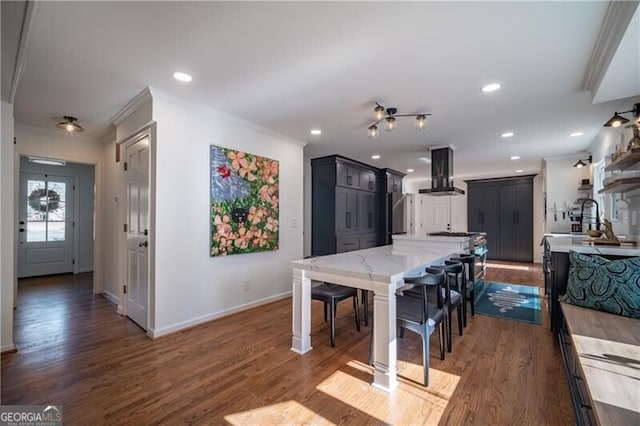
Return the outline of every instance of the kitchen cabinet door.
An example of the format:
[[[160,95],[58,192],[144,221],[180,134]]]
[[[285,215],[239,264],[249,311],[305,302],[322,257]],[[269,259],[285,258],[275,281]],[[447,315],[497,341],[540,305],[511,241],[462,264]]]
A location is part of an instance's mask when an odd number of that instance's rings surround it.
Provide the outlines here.
[[[499,232],[500,228],[499,201],[499,188],[497,184],[493,183],[475,183],[469,182],[467,194],[468,196],[468,228],[469,232],[486,232],[486,236],[488,253],[487,259],[495,259],[499,258]]]
[[[359,201],[359,230],[365,232],[375,232],[377,225],[377,217],[376,213],[377,209],[377,199],[375,194],[369,193],[361,193],[358,195]]]
[[[366,171],[362,171],[360,174],[360,189],[373,192],[377,192],[377,179],[375,173]]]
[[[516,204],[517,248],[516,253],[517,261],[526,262],[533,262],[533,181],[526,183],[517,185],[516,196]]]
[[[336,207],[335,212],[336,232],[346,232],[358,230],[358,192],[347,189],[336,188]]]
[[[345,164],[338,162],[336,165],[336,183],[340,186],[358,189],[360,188],[360,170],[356,168],[350,167]]]
[[[500,187],[500,217],[499,240],[497,254],[498,259],[504,260],[517,261],[517,254],[518,243],[517,234],[517,215],[516,192],[516,187],[512,185],[504,185]]]

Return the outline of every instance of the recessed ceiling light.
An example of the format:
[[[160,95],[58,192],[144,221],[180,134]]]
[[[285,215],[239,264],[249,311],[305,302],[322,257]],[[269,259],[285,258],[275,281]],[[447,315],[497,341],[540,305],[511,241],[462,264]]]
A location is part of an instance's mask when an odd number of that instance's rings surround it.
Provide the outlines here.
[[[521,173],[525,170],[519,169],[514,172],[518,173]]]
[[[375,160],[382,158],[380,157],[382,156],[375,154],[377,155],[372,155],[371,158]]]
[[[310,132],[312,135],[318,135],[322,134],[322,131],[319,129],[314,129],[310,130]]]
[[[191,82],[192,80],[191,74],[190,76],[189,74],[182,72],[174,72],[173,75],[173,77],[177,80],[184,82]]]
[[[511,156],[510,159],[512,160],[516,160],[520,159],[520,156]]]
[[[570,137],[575,137],[582,136],[583,134],[583,132],[574,132],[570,134]]]
[[[406,169],[407,173],[411,173],[414,172],[414,169],[410,169],[412,168],[408,169],[407,170]]]
[[[501,84],[499,83],[491,83],[482,87],[482,91],[485,92],[492,92],[497,90],[501,88]]]
[[[501,134],[501,137],[504,138],[508,138],[514,136],[514,132],[510,131],[506,132],[505,132]]]

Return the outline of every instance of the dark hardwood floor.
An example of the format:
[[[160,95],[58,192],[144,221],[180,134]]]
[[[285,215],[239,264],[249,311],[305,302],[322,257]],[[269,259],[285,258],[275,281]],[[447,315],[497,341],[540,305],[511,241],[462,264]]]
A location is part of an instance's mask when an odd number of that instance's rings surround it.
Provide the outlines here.
[[[313,302],[313,350],[301,357],[290,350],[291,302],[287,299],[253,309],[151,341],[133,322],[116,314],[114,306],[103,297],[91,295],[91,273],[19,280],[19,306],[15,313],[15,341],[19,352],[1,355],[1,404],[62,404],[65,424],[305,424],[381,424],[560,425],[573,423],[569,394],[558,348],[550,332],[548,314],[544,311],[542,326],[475,315],[461,337],[454,332],[454,350],[442,362],[434,348],[431,358],[431,387],[423,388],[420,337],[408,331],[398,344],[400,386],[391,396],[371,387],[372,372],[367,363],[370,326],[356,332],[350,302],[339,304],[336,349],[329,346],[328,326],[322,320],[322,303]],[[542,272],[538,265],[490,262],[489,280],[542,286]],[[431,346],[437,348],[437,332]]]

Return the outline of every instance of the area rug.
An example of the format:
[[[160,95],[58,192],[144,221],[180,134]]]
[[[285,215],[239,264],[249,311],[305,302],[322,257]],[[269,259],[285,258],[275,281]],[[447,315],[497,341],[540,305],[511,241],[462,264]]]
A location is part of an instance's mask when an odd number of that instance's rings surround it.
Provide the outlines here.
[[[541,303],[540,299],[539,288],[534,286],[528,286],[505,283],[489,282],[486,281],[476,287],[475,312],[484,315],[508,319],[533,324],[541,324]]]

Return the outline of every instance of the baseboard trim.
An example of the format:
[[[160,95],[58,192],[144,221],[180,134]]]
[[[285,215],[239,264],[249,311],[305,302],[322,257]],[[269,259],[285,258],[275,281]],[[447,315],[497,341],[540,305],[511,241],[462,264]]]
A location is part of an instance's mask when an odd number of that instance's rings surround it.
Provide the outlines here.
[[[109,301],[115,305],[119,307],[120,307],[119,302],[119,297],[118,297],[114,294],[106,290],[103,290],[102,295]]]
[[[14,343],[10,343],[12,344],[5,345],[0,348],[0,350],[1,354],[17,352],[17,348]]]
[[[181,322],[161,328],[152,330],[150,328],[147,333],[151,339],[154,339],[195,326],[233,314],[280,300],[291,297],[293,291],[287,291],[289,292],[282,293],[252,302],[244,304],[218,312],[206,315],[186,321]]]
[[[93,267],[86,267],[84,268],[78,268],[77,274],[78,273],[82,273],[93,272]]]

